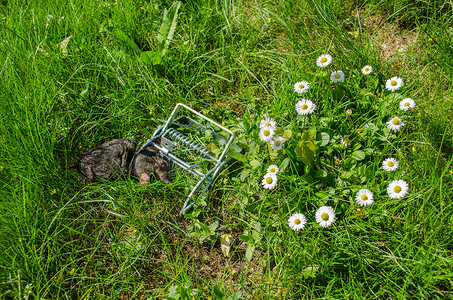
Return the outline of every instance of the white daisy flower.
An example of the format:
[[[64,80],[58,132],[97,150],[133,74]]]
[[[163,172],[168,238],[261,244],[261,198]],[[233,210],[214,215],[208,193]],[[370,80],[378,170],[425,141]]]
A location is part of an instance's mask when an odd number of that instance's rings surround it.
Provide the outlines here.
[[[283,137],[277,136],[270,141],[271,148],[277,151],[281,150],[283,148],[284,144],[285,141]]]
[[[341,138],[341,142],[345,147],[349,147],[351,144],[350,140],[349,135],[346,135]]]
[[[316,108],[316,106],[311,100],[305,99],[301,99],[303,100],[298,101],[295,106],[296,110],[299,115],[305,115],[313,113]]]
[[[267,173],[277,174],[279,170],[279,167],[276,165],[270,165],[267,170]]]
[[[399,107],[400,109],[405,111],[409,109],[410,108],[414,108],[416,104],[414,100],[410,98],[405,98],[399,103]]]
[[[403,81],[400,77],[396,76],[391,78],[386,81],[386,88],[387,90],[392,92],[397,90],[403,85]]]
[[[393,199],[399,199],[404,197],[407,195],[409,188],[408,184],[403,180],[394,180],[388,185],[387,190],[388,196]]]
[[[272,118],[266,118],[260,121],[260,129],[261,129],[265,127],[271,127],[275,132],[276,128],[276,121]]]
[[[361,189],[357,192],[356,197],[356,203],[362,206],[367,206],[373,203],[374,202],[374,198],[373,194],[370,190],[366,189]]]
[[[272,173],[268,173],[263,177],[262,184],[265,189],[273,189],[276,187],[277,183],[277,178],[276,174]]]
[[[394,171],[398,168],[398,162],[395,158],[391,157],[392,158],[388,158],[383,161],[383,166],[382,166],[384,170],[389,172]]]
[[[329,206],[322,206],[317,210],[316,215],[316,221],[321,227],[326,228],[330,226],[331,224],[335,222],[336,218],[336,216],[333,208]]]
[[[260,140],[264,142],[268,142],[271,141],[273,136],[275,132],[273,128],[271,127],[265,127],[261,129],[260,128],[259,136]]]
[[[318,58],[316,62],[317,66],[325,68],[323,67],[325,67],[329,65],[332,61],[332,56],[328,54],[324,54],[319,57]]]
[[[288,220],[288,224],[291,229],[297,231],[303,229],[304,229],[305,225],[307,222],[306,217],[301,213],[296,213],[292,215],[291,215],[289,219]]]
[[[391,120],[387,122],[387,128],[388,128],[396,132],[397,131],[401,130],[401,127],[405,126],[404,125],[400,118],[395,116],[395,117],[391,119]]]
[[[330,79],[335,83],[341,82],[344,81],[345,75],[341,70],[337,70],[339,71],[335,71],[331,73]]]
[[[294,88],[295,92],[299,94],[303,94],[303,93],[307,92],[310,86],[308,82],[306,81],[301,81],[294,84]]]
[[[361,70],[364,75],[369,75],[372,71],[373,70],[372,66],[368,65],[365,66],[361,69],[363,70]]]

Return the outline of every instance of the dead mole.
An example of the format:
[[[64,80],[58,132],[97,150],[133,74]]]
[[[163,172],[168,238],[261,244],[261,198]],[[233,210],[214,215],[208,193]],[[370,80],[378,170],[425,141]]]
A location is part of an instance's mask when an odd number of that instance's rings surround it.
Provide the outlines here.
[[[120,176],[128,173],[128,168],[134,155],[137,143],[136,141],[129,139],[115,139],[105,143],[81,155],[76,163],[67,167],[70,169],[75,168],[91,181],[95,181],[98,178],[109,180],[114,180]]]
[[[148,145],[136,154],[137,141],[130,139],[114,139],[82,154],[76,163],[69,166],[68,169],[75,168],[89,180],[94,181],[98,178],[109,180],[114,180],[123,175],[130,175],[138,179],[140,184],[144,184],[149,183],[151,173],[155,174],[157,178],[161,180],[165,183],[170,183],[169,174],[170,165],[168,160],[161,155],[159,150],[154,145]]]

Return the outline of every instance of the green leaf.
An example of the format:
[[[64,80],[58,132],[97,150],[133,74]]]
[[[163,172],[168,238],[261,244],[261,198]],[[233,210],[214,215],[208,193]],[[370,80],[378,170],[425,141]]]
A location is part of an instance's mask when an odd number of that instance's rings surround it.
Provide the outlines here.
[[[274,150],[271,146],[269,142],[268,144],[268,148],[269,154],[271,160],[274,161],[277,159],[278,155],[278,151]]]
[[[314,159],[314,155],[316,151],[316,142],[315,137],[308,131],[306,131],[302,133],[301,141],[298,142],[298,144],[296,148],[296,152],[297,156],[301,159],[303,163],[307,165],[311,165]]]
[[[224,297],[224,295],[218,286],[215,286],[214,289],[214,293],[218,299],[223,299]]]
[[[147,63],[155,65],[157,65],[161,64],[162,60],[162,54],[155,51],[144,51],[146,52],[142,52],[140,56],[140,61],[144,62],[142,63]]]
[[[209,226],[209,227],[211,234],[215,234],[215,230],[218,228],[219,224],[219,223],[220,222],[216,221],[214,222],[210,225]]]
[[[250,236],[246,235],[240,235],[239,238],[245,242],[248,243],[253,240]]]
[[[72,36],[70,36],[66,38],[58,45],[60,45],[60,49],[63,57],[66,57],[68,54],[67,46]]]
[[[228,257],[231,249],[231,247],[233,240],[232,236],[229,234],[222,234],[220,237],[221,246],[221,250],[225,257]]]
[[[318,170],[317,172],[316,170],[315,177],[315,178],[319,179],[327,177],[328,174],[327,171],[323,170]]]
[[[351,158],[348,158],[343,161],[343,166],[346,170],[350,170],[354,168],[356,166],[357,162],[355,159]]]
[[[352,153],[352,158],[353,158],[358,161],[360,161],[364,159],[365,157],[365,152],[361,150],[357,150]]]
[[[135,55],[139,55],[142,51],[141,50],[134,41],[121,30],[117,28],[115,28],[114,30],[113,28],[112,34],[117,38],[131,50],[133,51]]]
[[[250,170],[248,169],[244,169],[240,174],[240,178],[241,182],[243,182],[248,178],[250,174]]]
[[[260,166],[262,164],[257,160],[252,160],[250,163],[250,164],[254,169]]]
[[[249,244],[246,250],[245,256],[248,262],[250,262],[252,258],[253,254],[255,250],[255,246],[250,244]]]
[[[250,143],[249,152],[250,158],[255,158],[256,154],[256,153],[258,150],[257,144],[253,141]]]
[[[286,169],[289,164],[290,160],[287,156],[280,165],[280,172],[282,172]]]
[[[321,142],[320,143],[319,145],[322,146],[326,146],[330,141],[330,135],[326,132],[319,132],[317,135],[317,141]]]
[[[310,184],[313,183],[313,177],[307,174],[305,174],[299,177],[299,178],[304,181]]]
[[[290,130],[285,130],[282,136],[283,137],[285,141],[287,141],[291,138],[292,134],[292,131]]]
[[[229,156],[230,156],[235,159],[244,163],[248,162],[247,161],[246,157],[242,154],[232,149],[233,150],[228,151]]]
[[[311,267],[308,267],[304,269],[302,273],[303,277],[307,278],[310,277],[315,278],[319,268],[319,266],[315,266]]]
[[[318,192],[314,194],[316,195],[315,196],[320,199],[324,199],[330,196],[329,195],[329,194],[322,192]]]
[[[181,4],[181,1],[175,1],[172,5],[168,10],[164,9],[162,13],[162,22],[156,34],[156,39],[158,43],[159,47],[159,52],[161,55],[163,57],[168,49],[168,47],[175,31],[177,23],[178,11]]]

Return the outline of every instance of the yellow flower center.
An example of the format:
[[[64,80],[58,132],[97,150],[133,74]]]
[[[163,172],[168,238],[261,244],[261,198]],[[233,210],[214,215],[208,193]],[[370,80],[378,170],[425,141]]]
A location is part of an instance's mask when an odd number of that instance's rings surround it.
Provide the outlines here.
[[[336,79],[340,78],[340,74],[336,73],[338,74],[335,74],[335,78],[338,78]]]
[[[368,199],[368,196],[366,195],[362,195],[361,199],[365,201],[366,200]]]
[[[390,86],[396,86],[397,85],[397,81],[393,80],[392,80],[390,84],[392,85]]]
[[[399,186],[395,186],[394,188],[394,192],[397,193],[401,192],[401,187]]]
[[[275,168],[271,168],[269,171],[272,173],[274,173],[276,171]]]
[[[329,215],[325,212],[321,214],[321,218],[322,220],[327,221],[329,219]]]
[[[405,105],[406,107],[410,105],[410,104],[411,103],[408,102],[404,103],[404,107]]]
[[[264,130],[263,133],[264,136],[266,136],[270,135],[270,131],[266,130]]]
[[[273,182],[272,178],[271,177],[267,177],[266,180],[267,183],[270,184]]]
[[[303,89],[304,87],[303,83],[302,85],[301,83],[299,86],[300,89]]]
[[[301,220],[299,219],[295,219],[294,222],[296,225],[300,224],[301,222]]]
[[[398,118],[394,118],[392,121],[392,122],[394,125],[398,125],[399,123],[399,122]]]
[[[327,59],[326,57],[322,57],[320,61],[322,62],[320,63],[324,63],[328,60]]]
[[[304,110],[308,108],[308,105],[304,104],[300,107]]]
[[[270,126],[271,124],[270,123],[266,123],[265,126]]]
[[[365,71],[368,72],[369,70],[369,68],[365,68]]]
[[[348,137],[345,137],[343,140],[344,143],[347,144],[348,144],[350,140],[349,139]]]
[[[274,144],[277,146],[280,146],[281,143],[280,140],[275,140]]]
[[[394,165],[395,164],[391,161],[389,161],[388,164],[389,167],[393,167]]]

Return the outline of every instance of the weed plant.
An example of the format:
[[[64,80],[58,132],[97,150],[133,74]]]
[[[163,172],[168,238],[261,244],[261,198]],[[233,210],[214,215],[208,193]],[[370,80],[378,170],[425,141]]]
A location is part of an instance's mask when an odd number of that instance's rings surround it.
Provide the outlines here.
[[[379,17],[395,23],[401,32],[417,32],[416,46],[392,57],[381,57],[376,33],[369,32],[362,19],[382,13],[377,6],[391,2],[318,1],[294,2],[283,0],[270,2],[230,1],[62,1],[0,2],[0,77],[1,113],[0,132],[0,298],[164,298],[170,299],[311,298],[452,298],[452,165],[451,14],[446,2],[436,1],[419,6],[408,4],[407,16],[384,11]],[[143,187],[132,180],[89,183],[67,168],[83,152],[113,138],[133,138],[143,144],[180,101],[235,130],[245,155],[221,173],[206,198],[184,217],[177,215],[192,184],[184,173],[175,168],[171,185],[156,181]],[[290,137],[275,158],[266,144],[258,139],[259,121],[272,116]],[[318,107],[314,115],[299,117],[295,110],[294,83],[304,79],[312,84],[308,94]],[[398,112],[398,104],[403,96],[415,99],[417,106],[406,116],[404,129],[396,134],[387,130],[384,124]],[[401,200],[390,200],[384,190],[394,175],[410,184],[410,193]],[[319,205],[335,206],[338,220],[326,229],[317,225],[313,216]],[[311,164],[303,161],[295,151],[305,131],[316,146]],[[282,168],[276,189],[266,190],[261,187],[262,177],[271,162]],[[373,190],[377,201],[363,209],[353,202],[356,190],[365,186]],[[304,212],[308,220],[304,230],[292,231],[287,223],[292,212]],[[387,78],[399,76],[405,80],[401,96],[383,90]],[[333,54],[335,69],[319,70],[314,61],[323,53]],[[398,174],[381,171],[383,157],[394,156],[399,162]],[[340,69],[347,75],[343,84],[330,83],[330,72]],[[345,149],[338,140],[345,135],[351,135],[351,146]],[[373,73],[365,77],[359,72],[365,64],[374,67]],[[442,8],[435,18],[417,18]],[[223,253],[229,235],[231,243],[228,258]],[[368,131],[363,126],[371,122],[377,127]]]

